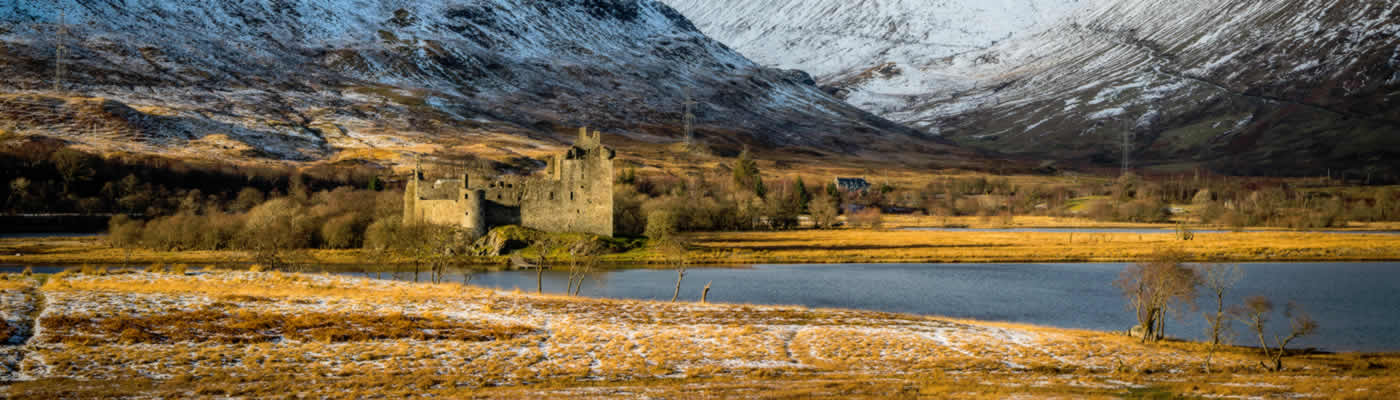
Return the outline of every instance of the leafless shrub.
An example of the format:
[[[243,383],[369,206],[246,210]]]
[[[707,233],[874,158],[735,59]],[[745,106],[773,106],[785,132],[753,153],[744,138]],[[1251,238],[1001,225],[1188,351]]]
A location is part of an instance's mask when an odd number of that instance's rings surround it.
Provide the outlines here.
[[[581,292],[582,286],[585,280],[598,264],[600,256],[605,247],[592,237],[580,240],[569,247],[569,280],[566,293],[577,296]]]
[[[1231,313],[1251,328],[1259,340],[1263,354],[1269,360],[1269,364],[1260,363],[1266,370],[1278,372],[1283,369],[1282,360],[1287,353],[1287,346],[1294,340],[1312,334],[1319,328],[1319,324],[1299,308],[1296,303],[1290,302],[1286,305],[1283,315],[1289,322],[1289,334],[1281,338],[1275,335],[1273,347],[1266,341],[1266,330],[1270,320],[1270,316],[1274,311],[1274,305],[1268,298],[1261,296],[1253,296],[1246,299],[1244,304],[1233,308]]]
[[[809,212],[814,224],[818,228],[830,228],[836,225],[839,212],[838,200],[824,193],[820,193],[808,203]]]
[[[255,207],[248,213],[240,238],[243,248],[252,252],[254,261],[268,266],[273,269],[278,269],[289,263],[290,252],[307,247],[310,243],[311,235],[305,220],[302,207],[293,199],[279,198]]]
[[[656,250],[663,261],[677,271],[677,279],[673,295],[672,302],[677,301],[682,282],[687,270],[688,256],[685,242],[675,237],[663,240],[655,244]]]
[[[1128,300],[1129,307],[1135,311],[1138,324],[1133,330],[1140,332],[1143,342],[1155,341],[1165,337],[1165,319],[1169,311],[1177,310],[1177,306],[1194,308],[1197,290],[1200,280],[1195,270],[1183,266],[1184,253],[1172,251],[1157,251],[1146,261],[1131,265],[1124,270],[1114,285],[1120,289]]]
[[[1210,351],[1204,362],[1204,366],[1208,373],[1210,367],[1210,363],[1217,349],[1231,334],[1228,316],[1224,301],[1226,292],[1235,286],[1243,277],[1243,271],[1238,264],[1228,264],[1210,263],[1197,266],[1197,275],[1201,278],[1201,283],[1216,302],[1216,308],[1214,313],[1206,313],[1205,317],[1207,324],[1207,334],[1210,339]]]
[[[877,208],[868,208],[866,209],[854,212],[847,215],[847,220],[852,226],[873,229],[879,229],[883,224],[883,217],[881,211]]]
[[[358,248],[363,246],[366,228],[370,225],[370,220],[362,214],[352,212],[328,219],[323,226],[320,233],[323,241],[323,246],[327,248],[338,249]]]

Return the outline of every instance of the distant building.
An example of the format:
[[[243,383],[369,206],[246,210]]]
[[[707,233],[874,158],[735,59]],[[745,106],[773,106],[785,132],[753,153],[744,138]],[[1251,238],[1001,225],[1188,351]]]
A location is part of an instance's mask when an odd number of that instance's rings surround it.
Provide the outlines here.
[[[864,192],[871,188],[871,184],[863,178],[847,178],[837,177],[835,179],[835,183],[838,189],[848,192]]]
[[[475,179],[463,176],[459,179],[441,179],[430,182],[425,179],[421,167],[416,167],[407,184],[404,206],[404,221],[409,224],[424,223],[455,225],[468,229],[478,236],[496,226],[515,225],[551,232],[578,232],[609,236],[614,234],[613,211],[613,161],[616,155],[615,150],[601,145],[601,132],[590,133],[583,127],[576,143],[563,153],[554,156],[543,175],[527,177],[505,177],[493,180]]]

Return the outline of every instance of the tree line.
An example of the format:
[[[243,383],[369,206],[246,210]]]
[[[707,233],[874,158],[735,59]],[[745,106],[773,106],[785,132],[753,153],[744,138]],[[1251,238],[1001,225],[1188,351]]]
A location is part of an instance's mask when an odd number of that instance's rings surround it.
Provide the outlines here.
[[[99,154],[77,149],[57,140],[32,137],[0,143],[0,213],[18,214],[35,213],[122,214],[156,216],[169,215],[217,204],[245,210],[254,205],[238,199],[245,189],[252,188],[266,194],[285,194],[295,190],[311,191],[332,189],[339,186],[384,186],[378,180],[385,171],[367,166],[319,166],[303,169],[277,165],[241,165],[122,153]]]

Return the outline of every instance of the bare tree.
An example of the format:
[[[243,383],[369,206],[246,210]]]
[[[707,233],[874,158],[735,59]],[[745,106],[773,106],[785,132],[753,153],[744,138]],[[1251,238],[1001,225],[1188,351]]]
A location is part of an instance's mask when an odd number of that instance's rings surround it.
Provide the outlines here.
[[[91,166],[91,160],[89,156],[76,150],[65,148],[54,153],[52,157],[54,165],[63,181],[63,190],[65,194],[70,193],[72,184],[88,180],[95,174],[95,170]]]
[[[811,200],[808,205],[809,213],[816,228],[830,228],[835,226],[839,212],[839,208],[836,199],[825,193],[821,193]]]
[[[1214,314],[1206,313],[1207,333],[1210,338],[1210,350],[1204,362],[1205,371],[1209,372],[1212,359],[1225,337],[1230,335],[1230,328],[1228,324],[1228,317],[1224,303],[1224,297],[1226,292],[1234,287],[1243,277],[1243,271],[1238,264],[1228,264],[1210,263],[1197,266],[1197,272],[1201,279],[1202,284],[1214,298],[1217,306]]]
[[[1233,308],[1232,313],[1251,328],[1259,339],[1263,353],[1270,363],[1266,364],[1261,361],[1260,365],[1267,370],[1277,372],[1283,369],[1282,360],[1286,353],[1288,344],[1294,340],[1311,334],[1318,329],[1319,324],[1299,308],[1296,303],[1290,302],[1285,306],[1284,315],[1289,321],[1290,329],[1288,335],[1281,338],[1275,335],[1274,340],[1275,349],[1270,347],[1266,340],[1266,329],[1275,306],[1268,298],[1261,296],[1253,296],[1246,299],[1244,305]]]
[[[542,293],[542,274],[543,270],[550,263],[551,252],[562,245],[562,240],[557,236],[547,234],[534,243],[533,247],[537,250],[538,261],[535,267],[537,272],[537,293]]]
[[[311,233],[305,228],[307,216],[300,205],[290,199],[280,198],[260,205],[247,214],[241,235],[241,243],[244,248],[252,251],[253,261],[274,269],[278,269],[290,264],[295,256],[294,252],[305,247],[309,244]]]
[[[1138,324],[1134,329],[1134,334],[1140,334],[1143,342],[1155,341],[1165,337],[1165,321],[1168,311],[1180,310],[1173,306],[1180,306],[1194,308],[1196,295],[1200,280],[1195,270],[1183,266],[1182,261],[1186,258],[1183,253],[1172,251],[1159,251],[1150,256],[1148,261],[1140,262],[1129,266],[1120,274],[1120,278],[1114,283],[1128,300],[1130,306],[1135,312]]]
[[[31,180],[23,177],[19,177],[11,181],[9,185],[10,191],[8,202],[12,208],[19,210],[23,210],[30,195]]]
[[[573,244],[569,250],[570,259],[569,280],[566,294],[578,295],[587,276],[597,265],[603,246],[596,239],[586,238]]]
[[[681,285],[687,269],[687,250],[684,242],[675,237],[672,237],[657,243],[657,250],[665,263],[673,267],[677,272],[677,279],[674,293],[671,302],[677,301]]]

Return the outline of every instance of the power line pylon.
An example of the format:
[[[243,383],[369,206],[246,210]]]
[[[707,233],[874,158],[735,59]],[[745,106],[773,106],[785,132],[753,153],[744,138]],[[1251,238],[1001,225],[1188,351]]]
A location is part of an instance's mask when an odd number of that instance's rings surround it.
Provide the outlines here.
[[[1131,162],[1132,144],[1134,137],[1133,129],[1124,129],[1122,134],[1121,141],[1122,164],[1121,167],[1120,176],[1127,175],[1131,169]]]
[[[697,104],[692,98],[688,90],[685,95],[683,120],[684,128],[684,136],[685,144],[689,146],[694,144],[694,122],[695,116],[692,111],[694,106]]]
[[[66,70],[65,61],[67,53],[66,38],[68,31],[66,24],[66,10],[61,10],[59,22],[57,28],[57,42],[55,68],[54,91],[60,93],[64,90],[63,81]]]

